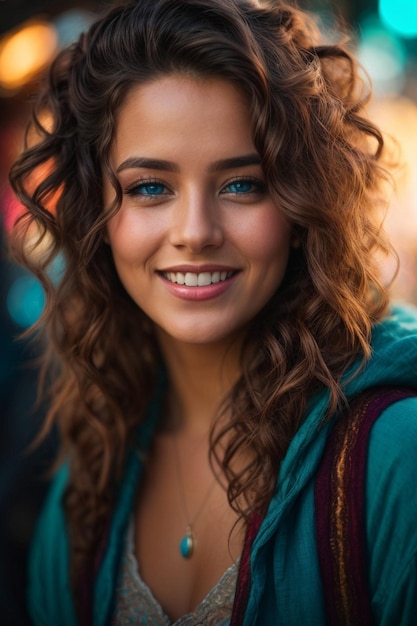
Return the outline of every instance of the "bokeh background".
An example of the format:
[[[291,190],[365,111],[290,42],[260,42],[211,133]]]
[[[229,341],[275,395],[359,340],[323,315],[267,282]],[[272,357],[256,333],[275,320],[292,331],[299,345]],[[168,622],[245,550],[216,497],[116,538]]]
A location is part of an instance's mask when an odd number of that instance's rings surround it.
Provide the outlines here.
[[[0,621],[3,626],[26,626],[29,622],[24,606],[25,566],[28,546],[47,483],[46,472],[56,449],[56,439],[53,432],[35,452],[29,452],[28,447],[39,427],[45,410],[42,404],[36,407],[37,343],[18,339],[19,334],[36,321],[43,307],[43,293],[37,281],[8,259],[7,234],[21,209],[8,188],[7,175],[10,165],[21,149],[24,129],[30,105],[45,68],[58,50],[72,41],[102,12],[112,5],[112,0],[92,0],[85,2],[54,0],[0,0]],[[374,98],[370,110],[371,117],[398,142],[401,160],[395,176],[396,183],[385,224],[400,257],[400,270],[393,287],[393,297],[417,305],[417,0],[300,0],[299,5],[319,17],[329,39],[336,39],[341,30],[350,32],[352,44],[374,84]],[[394,265],[387,263],[387,276]]]

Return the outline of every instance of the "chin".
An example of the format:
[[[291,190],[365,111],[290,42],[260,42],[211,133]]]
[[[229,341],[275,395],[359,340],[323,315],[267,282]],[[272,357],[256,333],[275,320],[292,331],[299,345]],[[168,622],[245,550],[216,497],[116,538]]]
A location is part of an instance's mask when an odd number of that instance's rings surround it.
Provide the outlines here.
[[[160,337],[166,341],[180,344],[197,346],[209,348],[211,346],[213,347],[228,346],[241,337],[243,333],[241,329],[238,331],[224,333],[224,329],[215,329],[178,329],[175,331],[172,329],[161,329]]]

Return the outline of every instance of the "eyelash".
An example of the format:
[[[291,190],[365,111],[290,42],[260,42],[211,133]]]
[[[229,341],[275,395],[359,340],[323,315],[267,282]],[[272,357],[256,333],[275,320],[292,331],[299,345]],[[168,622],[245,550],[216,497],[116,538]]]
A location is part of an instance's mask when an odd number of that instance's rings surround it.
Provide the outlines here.
[[[266,184],[261,180],[254,177],[246,176],[241,176],[232,179],[223,186],[221,193],[226,193],[231,194],[235,196],[242,196],[265,193],[266,189]],[[237,183],[249,183],[253,187],[251,190],[242,192],[233,192],[231,191],[227,192],[223,190]]]
[[[246,176],[239,176],[227,182],[221,189],[220,193],[230,195],[243,197],[251,195],[264,193],[266,189],[266,184],[261,180],[254,177]],[[147,199],[158,198],[164,195],[168,195],[169,189],[164,182],[157,179],[148,179],[136,182],[125,189],[124,193],[129,196],[140,196]],[[251,185],[251,189],[247,191],[226,191],[227,188],[240,183],[246,183]],[[142,193],[140,189],[148,186],[159,186],[165,190],[161,193]]]
[[[124,194],[131,196],[140,196],[148,198],[156,197],[160,197],[161,195],[165,195],[167,188],[165,184],[157,179],[148,179],[136,182],[125,189]],[[164,190],[164,192],[159,194],[149,194],[143,193],[139,190],[147,186],[161,186]]]

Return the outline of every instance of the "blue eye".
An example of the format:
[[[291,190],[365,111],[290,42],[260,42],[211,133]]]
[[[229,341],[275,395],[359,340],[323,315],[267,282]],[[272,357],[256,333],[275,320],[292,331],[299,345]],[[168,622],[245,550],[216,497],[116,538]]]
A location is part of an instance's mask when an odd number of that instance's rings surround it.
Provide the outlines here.
[[[169,191],[165,185],[161,182],[150,180],[146,181],[134,183],[125,190],[125,194],[135,197],[148,198],[156,198],[167,195]]]
[[[140,184],[135,187],[135,193],[148,196],[155,196],[163,194],[165,191],[165,186],[161,183],[153,182],[144,183]]]
[[[236,181],[228,185],[228,187],[232,193],[246,193],[252,190],[253,184],[251,181]]]
[[[231,182],[226,185],[223,190],[223,193],[228,193],[236,195],[243,195],[248,194],[259,193],[265,191],[265,184],[258,180],[245,179],[241,178],[243,179],[238,179]]]

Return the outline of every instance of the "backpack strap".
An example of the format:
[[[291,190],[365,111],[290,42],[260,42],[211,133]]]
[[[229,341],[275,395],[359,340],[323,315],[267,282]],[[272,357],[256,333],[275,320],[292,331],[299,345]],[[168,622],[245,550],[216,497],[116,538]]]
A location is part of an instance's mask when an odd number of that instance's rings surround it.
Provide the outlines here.
[[[316,531],[319,561],[323,585],[325,606],[328,623],[332,626],[371,626],[375,623],[372,614],[366,557],[365,498],[366,467],[369,433],[378,416],[390,405],[399,400],[416,395],[416,391],[394,388],[373,388],[357,396],[352,402],[349,412],[338,420],[330,433],[315,482],[315,501]]]
[[[239,568],[236,587],[236,590],[230,623],[230,626],[242,626],[250,591],[251,580],[250,563],[250,557],[252,545],[260,527],[262,520],[262,514],[254,512],[251,517],[246,532]]]

